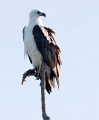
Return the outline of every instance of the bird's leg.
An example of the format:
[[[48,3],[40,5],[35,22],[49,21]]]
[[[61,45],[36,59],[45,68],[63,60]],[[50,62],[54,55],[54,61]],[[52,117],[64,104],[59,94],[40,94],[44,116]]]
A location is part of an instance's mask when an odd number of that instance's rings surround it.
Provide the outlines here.
[[[37,75],[36,68],[32,68],[34,69],[30,69],[23,74],[22,82],[22,86],[25,80],[26,81],[25,79],[27,78],[25,77],[34,76],[36,77]]]
[[[40,78],[40,71],[41,67],[37,67],[36,70],[37,71],[36,78],[38,81]]]

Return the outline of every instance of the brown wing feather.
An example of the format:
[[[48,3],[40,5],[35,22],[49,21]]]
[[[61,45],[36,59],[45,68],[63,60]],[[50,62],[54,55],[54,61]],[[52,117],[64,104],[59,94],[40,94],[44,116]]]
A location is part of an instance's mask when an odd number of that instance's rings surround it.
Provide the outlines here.
[[[38,49],[41,53],[43,58],[44,63],[46,63],[48,65],[51,70],[50,80],[51,78],[52,82],[55,77],[58,85],[59,87],[59,71],[60,71],[59,67],[61,64],[62,63],[60,57],[60,53],[61,53],[60,49],[57,45],[55,40],[53,34],[55,34],[54,30],[53,32],[52,29],[44,27],[38,26],[40,25],[35,25],[34,30],[33,28],[33,33],[36,44]]]

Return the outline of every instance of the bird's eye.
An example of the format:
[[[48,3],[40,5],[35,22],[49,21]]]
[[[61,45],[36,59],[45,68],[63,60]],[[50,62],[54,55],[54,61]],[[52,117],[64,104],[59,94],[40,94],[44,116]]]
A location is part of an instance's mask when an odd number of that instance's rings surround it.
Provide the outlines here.
[[[37,13],[40,14],[39,10]]]

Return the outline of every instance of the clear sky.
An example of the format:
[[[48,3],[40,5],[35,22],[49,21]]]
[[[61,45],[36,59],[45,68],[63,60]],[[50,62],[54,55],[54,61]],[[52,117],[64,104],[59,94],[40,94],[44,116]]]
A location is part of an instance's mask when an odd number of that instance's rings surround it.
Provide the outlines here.
[[[22,74],[28,69],[32,68],[32,66],[26,57],[24,60],[24,49],[22,37],[22,30],[24,26],[28,24],[28,15],[31,10],[35,8],[42,9],[46,13],[47,17],[43,19],[44,25],[51,28],[56,31],[56,40],[61,49],[62,53],[61,55],[63,64],[61,70],[61,85],[59,91],[56,86],[51,95],[46,94],[47,113],[51,118],[51,120],[99,120],[99,0],[15,0],[17,1],[11,0],[0,0],[0,61],[0,120],[42,120],[41,111],[41,101],[39,81],[36,81],[34,77],[27,78],[27,81],[22,87],[21,82]]]

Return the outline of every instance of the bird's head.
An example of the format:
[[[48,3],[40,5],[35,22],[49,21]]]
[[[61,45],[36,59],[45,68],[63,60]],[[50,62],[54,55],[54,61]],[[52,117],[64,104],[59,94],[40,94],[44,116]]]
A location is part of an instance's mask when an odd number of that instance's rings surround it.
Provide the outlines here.
[[[43,11],[35,9],[31,11],[29,15],[29,18],[32,19],[37,19],[41,17],[41,16],[46,17],[46,15]]]

